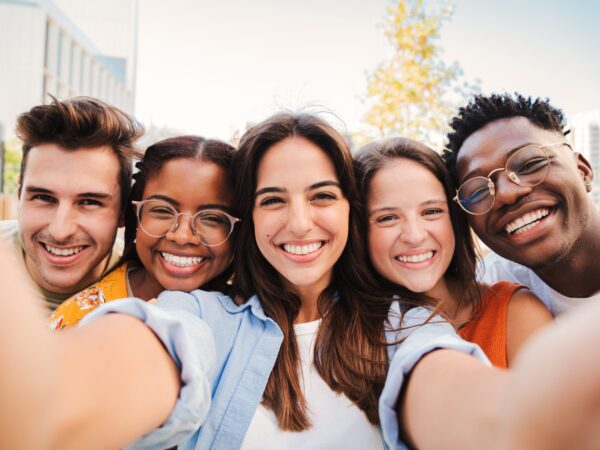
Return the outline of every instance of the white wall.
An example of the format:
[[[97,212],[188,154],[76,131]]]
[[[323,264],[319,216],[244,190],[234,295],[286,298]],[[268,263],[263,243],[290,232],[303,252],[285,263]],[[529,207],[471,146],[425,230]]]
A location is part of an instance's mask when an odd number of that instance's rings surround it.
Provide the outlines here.
[[[42,102],[43,90],[44,46],[45,36],[45,13],[37,7],[0,3],[0,120],[5,126],[8,138],[14,136],[14,127],[17,115]]]

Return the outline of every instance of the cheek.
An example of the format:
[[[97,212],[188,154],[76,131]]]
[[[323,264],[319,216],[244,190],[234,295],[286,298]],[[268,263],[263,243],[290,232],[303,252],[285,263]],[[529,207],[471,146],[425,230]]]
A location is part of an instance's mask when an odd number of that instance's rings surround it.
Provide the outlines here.
[[[233,258],[233,248],[229,240],[224,243],[216,247],[209,247],[209,250],[212,254],[214,258],[215,264],[219,269],[219,270],[223,269],[229,265]]]
[[[395,239],[395,234],[392,229],[378,228],[374,227],[369,229],[369,240],[368,238],[369,253],[371,260],[377,271],[383,274],[386,265],[385,262],[389,260]]]
[[[136,251],[141,261],[144,266],[150,266],[151,258],[151,247],[161,238],[154,238],[148,235],[139,228],[138,228],[136,232],[136,239],[135,243]]]

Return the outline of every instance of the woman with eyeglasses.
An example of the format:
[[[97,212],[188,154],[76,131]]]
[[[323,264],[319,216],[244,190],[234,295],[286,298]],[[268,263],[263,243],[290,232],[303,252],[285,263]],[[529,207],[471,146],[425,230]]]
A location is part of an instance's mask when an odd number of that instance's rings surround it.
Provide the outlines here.
[[[370,259],[385,285],[391,283],[425,295],[427,304],[450,320],[464,339],[478,344],[496,367],[510,367],[523,344],[533,333],[552,320],[551,314],[539,299],[521,285],[504,281],[488,286],[476,281],[476,255],[473,239],[464,213],[453,200],[453,184],[440,156],[424,144],[406,138],[396,138],[367,145],[358,151],[361,188],[365,197],[368,225],[368,236]],[[519,165],[517,173],[527,181],[538,165],[543,166],[543,158],[530,159],[536,155],[529,151],[524,159],[516,155]],[[484,183],[479,188],[469,189],[471,201],[485,202]]]
[[[231,164],[235,148],[223,142],[194,136],[182,136],[162,140],[149,147],[138,167],[125,215],[125,248],[121,263],[110,273],[90,287],[66,300],[50,317],[51,329],[59,330],[68,328],[76,324],[87,314],[104,303],[126,297],[135,297],[145,300],[156,298],[163,290],[188,291],[200,289],[226,292],[232,272],[231,264],[233,259],[231,234],[238,219],[231,214],[233,190],[231,179]]]

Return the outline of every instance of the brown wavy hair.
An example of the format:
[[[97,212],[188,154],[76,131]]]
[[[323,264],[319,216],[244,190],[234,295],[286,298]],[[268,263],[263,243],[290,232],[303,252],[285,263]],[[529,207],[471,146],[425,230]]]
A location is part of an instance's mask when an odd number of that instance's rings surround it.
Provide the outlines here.
[[[22,158],[19,179],[19,196],[21,192],[22,180],[26,169],[29,151],[36,146],[44,144],[55,144],[66,150],[88,149],[106,146],[111,148],[118,159],[120,167],[118,177],[120,188],[121,209],[124,210],[130,189],[133,166],[133,161],[140,158],[141,154],[134,147],[135,142],[144,132],[143,126],[130,115],[115,107],[91,97],[77,97],[62,101],[53,97],[52,103],[36,106],[17,117],[16,132],[22,143]]]
[[[135,239],[138,224],[136,214],[132,202],[142,200],[147,182],[155,176],[168,161],[176,159],[190,159],[210,162],[216,164],[224,171],[226,180],[230,181],[233,190],[232,164],[233,156],[237,149],[226,143],[218,140],[208,140],[202,137],[188,135],[164,139],[148,147],[142,160],[136,164],[138,170],[133,176],[134,182],[125,211],[125,245],[121,262],[133,261],[141,267],[142,264],[136,250]],[[225,271],[202,286],[206,290],[214,290],[225,292],[229,289],[228,281],[232,275],[233,268],[231,264]],[[229,239],[235,240],[236,232],[235,228]],[[235,210],[227,211],[235,216]]]
[[[474,316],[479,311],[481,294],[476,278],[477,255],[473,238],[466,215],[453,199],[456,188],[441,156],[425,144],[411,139],[399,137],[372,143],[359,149],[355,158],[357,163],[357,171],[359,175],[359,185],[366,206],[372,179],[378,171],[383,168],[391,161],[398,159],[408,159],[421,165],[431,172],[442,184],[448,205],[455,241],[455,249],[454,254],[444,276],[451,277],[459,282],[460,293],[458,297],[459,304],[465,302],[473,305]],[[441,312],[443,307],[444,299],[429,299],[424,296],[419,300],[434,309],[434,313]],[[385,285],[389,288],[388,284],[384,281]],[[367,214],[365,209],[365,219]]]
[[[257,172],[262,156],[275,144],[291,137],[302,137],[319,147],[333,162],[343,193],[350,205],[349,238],[340,258],[334,265],[331,284],[320,294],[318,305],[322,320],[315,343],[314,363],[319,374],[333,391],[344,394],[364,412],[371,423],[378,424],[378,400],[386,378],[387,362],[384,339],[384,326],[391,303],[391,296],[374,296],[376,284],[368,267],[366,249],[361,233],[363,217],[351,153],[343,137],[325,121],[313,115],[280,113],[249,129],[242,137],[234,162],[236,177],[236,201],[245,225],[238,240],[234,290],[244,300],[257,293],[266,314],[278,324],[283,333],[283,343],[264,392],[263,404],[274,411],[282,430],[301,431],[311,427],[307,404],[302,392],[299,376],[299,356],[293,326],[300,307],[300,298],[284,288],[280,276],[262,255],[255,241],[252,218],[257,182]]]

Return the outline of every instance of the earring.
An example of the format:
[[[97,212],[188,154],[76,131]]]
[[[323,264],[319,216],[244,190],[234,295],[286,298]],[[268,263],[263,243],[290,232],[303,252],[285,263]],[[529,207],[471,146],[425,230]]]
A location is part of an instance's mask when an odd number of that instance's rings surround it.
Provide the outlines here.
[[[592,188],[592,184],[594,184],[590,181],[589,181],[585,183],[586,190],[587,192],[591,192]]]

